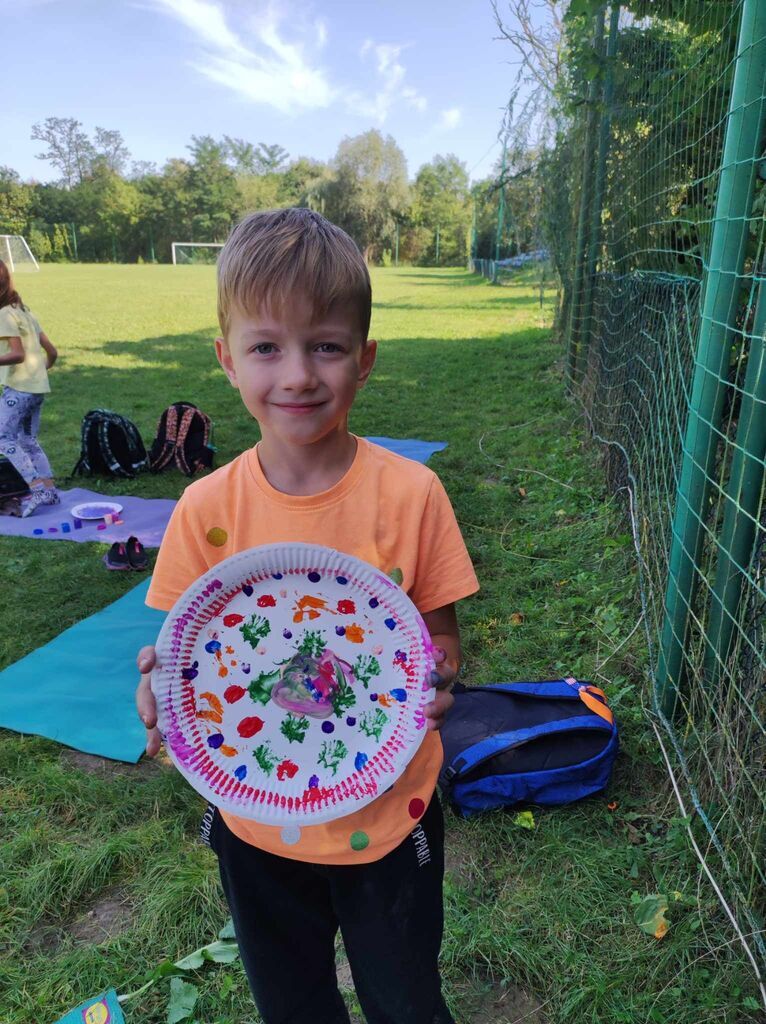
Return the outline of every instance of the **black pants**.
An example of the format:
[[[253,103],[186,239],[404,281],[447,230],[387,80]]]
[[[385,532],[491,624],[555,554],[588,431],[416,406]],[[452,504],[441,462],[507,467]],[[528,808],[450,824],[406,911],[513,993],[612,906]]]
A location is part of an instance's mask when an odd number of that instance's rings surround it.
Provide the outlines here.
[[[442,937],[443,817],[436,795],[423,818],[401,845],[376,862],[357,865],[316,865],[275,856],[240,840],[230,831],[219,814],[208,808],[201,833],[218,857],[222,883],[231,912],[242,959],[254,998],[265,1024],[348,1024],[349,1018],[337,986],[334,947],[335,936],[340,927],[360,1005],[369,1024],[455,1024],[441,996],[438,957]]]

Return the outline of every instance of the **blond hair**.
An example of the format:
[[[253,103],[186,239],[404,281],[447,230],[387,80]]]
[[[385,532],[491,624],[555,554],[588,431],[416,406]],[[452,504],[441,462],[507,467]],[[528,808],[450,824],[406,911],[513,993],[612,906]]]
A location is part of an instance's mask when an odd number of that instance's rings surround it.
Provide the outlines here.
[[[224,338],[227,334],[232,307],[251,313],[266,308],[278,315],[293,295],[303,293],[313,306],[313,320],[319,320],[337,303],[346,303],[354,307],[358,316],[364,342],[367,338],[371,313],[371,288],[369,274],[360,250],[348,234],[314,211],[303,208],[289,208],[249,214],[234,227],[218,259],[218,318]]]

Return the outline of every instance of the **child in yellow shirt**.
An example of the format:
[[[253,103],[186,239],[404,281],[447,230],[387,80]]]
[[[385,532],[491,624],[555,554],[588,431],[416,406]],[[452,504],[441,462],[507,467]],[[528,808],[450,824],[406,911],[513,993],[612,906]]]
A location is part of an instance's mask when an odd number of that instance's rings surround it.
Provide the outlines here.
[[[166,611],[193,581],[220,560],[251,546],[288,541],[322,544],[360,558],[398,578],[424,618],[437,650],[436,698],[428,710],[427,735],[403,774],[390,789],[360,810],[328,823],[302,827],[298,836],[210,807],[203,818],[202,836],[215,851],[250,987],[265,1024],[346,1024],[349,1020],[337,987],[333,940],[341,930],[358,997],[368,1024],[454,1024],[441,994],[438,959],[442,933],[443,823],[435,786],[443,755],[437,730],[453,699],[448,691],[460,665],[460,647],[455,602],[477,591],[478,584],[446,492],[433,471],[351,434],[347,414],[375,363],[376,342],[367,338],[372,307],[369,274],[357,246],[345,233],[311,210],[290,209],[250,215],[235,228],[221,254],[218,270],[218,311],[222,334],[215,343],[218,362],[260,428],[260,442],[217,472],[190,485],[177,505],[162,544],[146,603]],[[138,710],[147,728],[147,752],[153,756],[160,744],[150,678],[156,655],[150,646],[139,653]]]
[[[50,464],[37,438],[44,395],[50,391],[47,372],[56,360],[57,352],[35,318],[26,307],[14,287],[8,266],[0,259],[0,385],[4,385],[0,399],[0,453],[6,457],[30,487],[30,493],[22,504],[21,516],[29,516],[41,505],[56,504],[60,501],[54,485]]]

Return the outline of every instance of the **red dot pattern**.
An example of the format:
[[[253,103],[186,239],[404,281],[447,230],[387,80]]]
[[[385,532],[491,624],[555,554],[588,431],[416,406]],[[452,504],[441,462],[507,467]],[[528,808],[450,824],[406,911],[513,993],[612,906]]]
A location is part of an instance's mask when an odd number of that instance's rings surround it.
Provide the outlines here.
[[[414,819],[419,819],[424,813],[425,809],[425,805],[423,800],[419,798],[413,798],[410,802],[408,807],[409,815]]]

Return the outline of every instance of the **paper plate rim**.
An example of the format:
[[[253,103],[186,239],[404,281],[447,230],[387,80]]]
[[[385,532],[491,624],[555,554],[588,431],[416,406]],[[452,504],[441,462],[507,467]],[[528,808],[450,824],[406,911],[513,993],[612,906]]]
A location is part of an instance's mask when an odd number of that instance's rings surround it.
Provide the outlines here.
[[[94,520],[103,519],[105,515],[109,514],[113,515],[118,514],[123,511],[123,505],[117,502],[106,500],[99,502],[92,500],[90,501],[81,502],[70,508],[70,514],[75,518],[85,520]],[[108,507],[109,511],[100,515],[86,515],[79,511],[99,504],[104,507]]]

